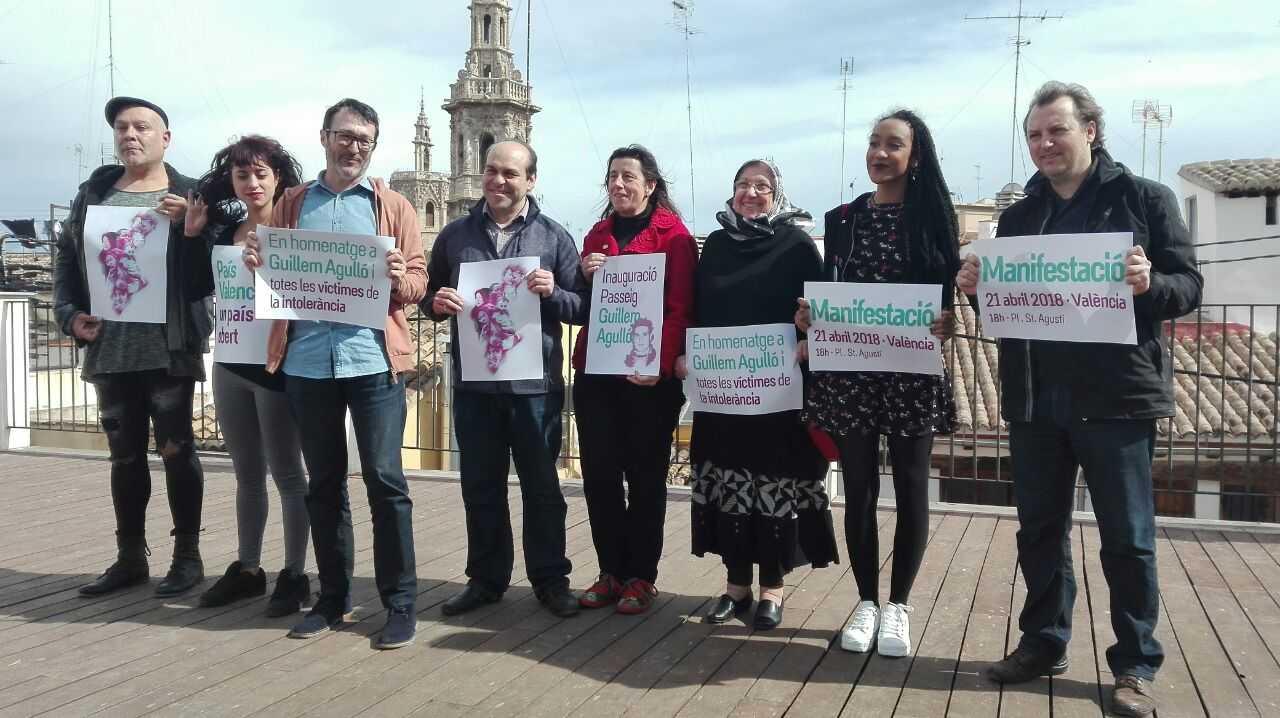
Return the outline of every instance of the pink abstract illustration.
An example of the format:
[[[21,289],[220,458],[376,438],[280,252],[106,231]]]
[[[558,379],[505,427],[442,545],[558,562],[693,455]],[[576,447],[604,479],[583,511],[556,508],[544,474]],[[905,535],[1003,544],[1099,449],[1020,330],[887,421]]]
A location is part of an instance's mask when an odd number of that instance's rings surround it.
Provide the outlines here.
[[[136,254],[159,223],[147,209],[137,213],[131,220],[130,227],[114,232],[105,232],[102,236],[103,247],[98,257],[111,292],[112,307],[117,316],[122,314],[134,295],[147,286],[148,282],[141,272]]]
[[[471,311],[470,316],[483,343],[487,367],[490,373],[496,373],[510,350],[523,339],[516,330],[510,312],[510,306],[515,297],[516,290],[524,282],[525,274],[520,266],[510,266],[504,269],[499,282],[477,290],[475,294],[475,305]]]

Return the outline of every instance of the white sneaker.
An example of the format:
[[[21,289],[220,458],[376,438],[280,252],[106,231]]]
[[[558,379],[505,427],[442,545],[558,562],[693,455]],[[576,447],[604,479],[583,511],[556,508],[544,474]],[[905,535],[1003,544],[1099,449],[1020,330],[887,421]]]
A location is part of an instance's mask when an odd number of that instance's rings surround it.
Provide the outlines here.
[[[844,650],[859,653],[868,651],[875,639],[880,617],[880,610],[874,602],[865,600],[858,603],[849,624],[843,631],[841,635],[841,646]]]
[[[890,602],[884,607],[877,640],[877,650],[879,655],[889,657],[903,657],[909,655],[911,651],[910,626],[908,614],[912,610],[910,606]]]

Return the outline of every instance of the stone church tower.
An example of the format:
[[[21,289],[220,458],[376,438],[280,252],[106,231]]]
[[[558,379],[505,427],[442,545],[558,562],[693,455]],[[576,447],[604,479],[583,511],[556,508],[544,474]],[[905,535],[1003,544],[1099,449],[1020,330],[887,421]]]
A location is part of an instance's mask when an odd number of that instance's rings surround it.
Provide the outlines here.
[[[447,219],[452,220],[466,213],[482,196],[481,180],[485,153],[493,143],[509,139],[531,141],[532,115],[541,109],[531,104],[530,89],[515,66],[511,43],[512,24],[510,0],[471,0],[471,45],[466,55],[465,64],[451,90],[450,98],[442,107],[450,113],[450,147],[451,169]]]
[[[445,224],[450,182],[446,173],[431,171],[431,148],[430,129],[425,110],[425,101],[420,99],[420,111],[415,123],[414,148],[415,166],[413,171],[398,171],[393,173],[389,183],[392,189],[408,198],[418,212],[424,248],[428,253],[436,237]]]

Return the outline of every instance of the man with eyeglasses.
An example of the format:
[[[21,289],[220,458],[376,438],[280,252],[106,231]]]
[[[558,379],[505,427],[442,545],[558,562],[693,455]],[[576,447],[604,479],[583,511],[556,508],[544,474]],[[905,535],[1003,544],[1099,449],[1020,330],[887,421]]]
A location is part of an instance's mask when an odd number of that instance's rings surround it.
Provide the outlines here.
[[[370,106],[348,97],[327,109],[320,135],[327,166],[315,181],[287,190],[274,208],[272,222],[275,227],[394,237],[396,245],[386,254],[392,293],[384,331],[327,321],[275,321],[268,344],[267,371],[283,370],[292,413],[297,422],[310,481],[307,501],[321,593],[309,615],[288,634],[295,638],[313,638],[339,625],[350,611],[350,590],[354,558],[353,535],[346,480],[347,455],[345,417],[350,412],[372,515],[375,580],[388,618],[376,646],[385,650],[412,644],[416,631],[416,566],[411,519],[412,505],[401,463],[401,445],[407,413],[403,373],[416,365],[405,309],[425,297],[427,278],[417,213],[409,201],[379,179],[365,176],[379,135],[378,114]],[[260,266],[256,238],[252,234],[244,252],[247,266]]]

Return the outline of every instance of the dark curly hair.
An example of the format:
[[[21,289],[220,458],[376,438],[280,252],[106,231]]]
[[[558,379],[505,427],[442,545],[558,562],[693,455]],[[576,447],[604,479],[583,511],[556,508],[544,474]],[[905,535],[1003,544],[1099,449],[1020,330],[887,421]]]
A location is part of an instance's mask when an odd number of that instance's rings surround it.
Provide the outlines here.
[[[248,135],[229,145],[215,154],[209,170],[198,182],[197,193],[208,205],[210,222],[219,225],[239,224],[248,212],[235,194],[232,179],[232,173],[236,167],[249,167],[259,162],[264,163],[277,174],[277,184],[273,202],[279,199],[287,188],[301,184],[302,166],[275,139],[259,135]]]
[[[960,268],[958,223],[950,192],[943,176],[935,144],[928,127],[918,115],[908,109],[899,109],[877,119],[876,124],[893,118],[909,125],[912,132],[910,166],[904,198],[904,211],[900,220],[910,259],[930,272],[953,278]],[[949,305],[950,296],[943,301]]]

